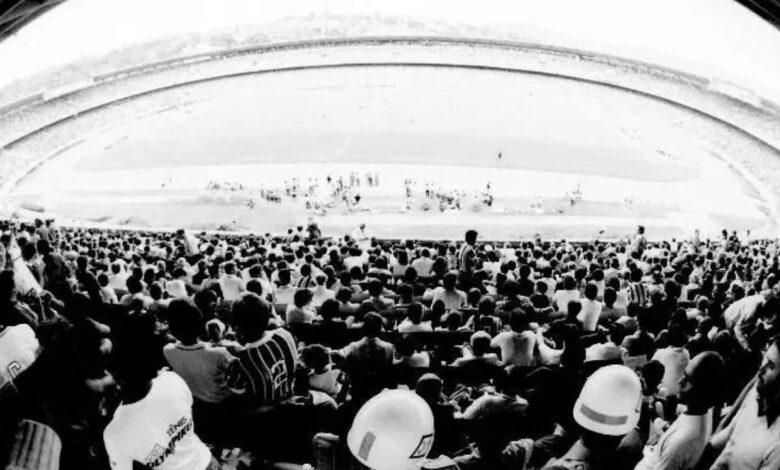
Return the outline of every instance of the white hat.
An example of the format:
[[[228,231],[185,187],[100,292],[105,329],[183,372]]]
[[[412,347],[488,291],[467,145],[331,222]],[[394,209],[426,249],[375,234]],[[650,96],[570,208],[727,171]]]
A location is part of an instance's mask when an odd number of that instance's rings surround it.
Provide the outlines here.
[[[573,415],[575,421],[584,428],[599,434],[613,436],[619,436],[624,435],[633,430],[639,421],[641,402],[641,384],[637,374],[627,367],[620,365],[611,365],[600,368],[588,378],[574,406]]]
[[[429,452],[433,443],[434,433],[433,414],[428,404],[414,392],[403,390],[387,390],[372,398],[362,406],[355,418],[347,437],[347,444],[353,456],[363,464],[375,470],[409,470],[417,468]]]

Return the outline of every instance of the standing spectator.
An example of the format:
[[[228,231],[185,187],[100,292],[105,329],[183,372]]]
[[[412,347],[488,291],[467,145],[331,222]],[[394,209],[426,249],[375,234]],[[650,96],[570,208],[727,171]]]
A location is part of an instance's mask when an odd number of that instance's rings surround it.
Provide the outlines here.
[[[476,269],[476,262],[477,258],[476,245],[478,234],[476,230],[468,230],[465,234],[465,243],[461,248],[457,256],[457,268],[459,272],[458,276],[460,280],[460,287],[463,289],[469,289],[472,287],[480,287],[475,285],[474,273]]]

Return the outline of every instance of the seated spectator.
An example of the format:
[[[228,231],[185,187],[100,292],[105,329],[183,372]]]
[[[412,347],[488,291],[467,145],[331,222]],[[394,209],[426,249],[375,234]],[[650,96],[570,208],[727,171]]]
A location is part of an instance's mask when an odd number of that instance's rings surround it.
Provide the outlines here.
[[[309,289],[301,288],[295,293],[293,303],[287,306],[285,322],[287,325],[306,324],[311,324],[318,317],[312,303],[312,293]]]
[[[360,306],[358,304],[351,302],[351,300],[353,293],[351,289],[347,288],[340,288],[336,294],[335,298],[339,303],[339,310],[342,312],[356,312]]]
[[[637,320],[637,330],[633,335],[627,336],[624,340],[622,345],[626,350],[629,357],[645,356],[649,361],[655,352],[655,337],[648,331],[648,326],[651,322],[650,313],[647,309],[634,305],[629,305],[629,312],[638,311]]]
[[[725,365],[721,357],[713,352],[707,352],[694,358],[686,368],[680,391],[680,401],[687,405],[685,413],[679,416],[665,432],[658,443],[646,449],[643,460],[634,468],[637,470],[648,470],[660,468],[695,468],[703,454],[712,434],[713,407],[720,403],[719,381],[725,372]]]
[[[304,347],[301,351],[301,358],[306,367],[310,370],[308,377],[308,382],[311,389],[321,391],[335,398],[341,393],[342,387],[342,371],[334,367],[327,349],[317,344]]]
[[[135,303],[140,303],[144,308],[148,308],[155,302],[152,298],[144,292],[144,288],[141,279],[135,276],[130,276],[127,280],[127,294],[120,299],[119,304],[128,307]]]
[[[100,289],[100,295],[102,303],[113,304],[118,304],[118,299],[116,293],[113,288],[109,287],[109,282],[108,277],[105,273],[101,273],[97,278]]]
[[[178,341],[174,344],[168,344],[163,349],[164,356],[173,371],[180,375],[187,384],[194,398],[199,401],[210,404],[221,403],[231,395],[227,385],[228,379],[228,372],[234,359],[225,348],[213,346],[200,340],[200,336],[204,333],[204,325],[202,315],[193,302],[188,299],[175,299],[170,304],[167,311],[169,331]]]
[[[40,345],[35,333],[29,324],[23,323],[11,326],[7,326],[2,323],[3,319],[0,316],[0,391],[7,385],[12,383],[14,379],[31,365],[35,360],[40,352]]]
[[[611,287],[606,287],[603,294],[604,304],[600,315],[599,322],[602,323],[617,321],[628,322],[626,315],[627,313],[625,309],[616,307],[615,303],[617,299],[617,292]],[[636,329],[636,324],[623,324],[623,325],[628,331],[633,333]]]
[[[500,349],[501,353],[501,366],[507,366],[513,365],[520,367],[529,367],[535,364],[534,350],[536,345],[536,336],[531,330],[526,314],[519,310],[511,313],[509,322],[510,330],[502,332],[492,339],[491,343],[491,347]]]
[[[690,361],[690,353],[685,349],[686,337],[682,326],[674,324],[670,327],[668,335],[669,346],[665,348],[657,350],[653,356],[652,360],[657,360],[664,365],[665,371],[661,386],[667,396],[676,396],[679,392],[680,382],[684,375],[684,372]]]
[[[376,309],[380,313],[391,309],[394,305],[394,301],[383,296],[383,287],[382,282],[377,279],[371,279],[368,283],[368,288],[369,298],[362,303],[371,303]]]
[[[289,269],[285,269],[278,272],[279,284],[275,292],[275,299],[277,303],[288,305],[293,303],[294,296],[297,291],[297,288],[291,285],[291,272]]]
[[[236,353],[241,372],[233,386],[237,391],[246,393],[250,406],[257,407],[278,404],[292,396],[292,384],[298,356],[297,349],[293,336],[284,328],[268,329],[273,307],[257,295],[249,293],[243,296],[232,307],[233,319],[238,339],[244,348]]]
[[[703,318],[698,321],[695,335],[690,339],[688,341],[685,347],[689,352],[691,358],[695,357],[701,352],[713,350],[712,342],[709,337],[709,333],[714,327],[714,322],[709,318]]]
[[[463,356],[451,364],[455,367],[469,367],[478,364],[485,364],[491,366],[498,366],[500,363],[498,356],[494,353],[490,352],[491,348],[491,338],[489,334],[483,331],[476,331],[470,338],[469,347],[464,348]]]
[[[464,292],[456,288],[458,278],[456,273],[448,273],[443,277],[442,286],[426,292],[423,297],[424,300],[430,300],[434,302],[441,300],[444,304],[447,311],[457,310],[466,305],[467,296]]]
[[[599,319],[601,315],[603,304],[596,299],[598,292],[598,288],[596,284],[590,281],[585,287],[585,298],[581,300],[582,308],[577,318],[582,324],[584,332],[591,332],[595,331]]]
[[[479,330],[486,331],[491,337],[497,334],[501,327],[501,322],[499,318],[495,316],[496,310],[496,302],[490,297],[484,297],[480,300],[476,314],[470,317],[467,321],[465,325],[469,330]]]
[[[383,389],[392,385],[391,370],[394,352],[393,345],[378,338],[383,328],[383,319],[376,313],[371,312],[366,314],[363,320],[363,328],[364,336],[361,340],[351,343],[338,351],[339,355],[344,358],[342,368],[347,375],[352,386],[351,393],[353,397],[368,398],[379,392]]]
[[[535,308],[540,309],[546,308],[551,306],[550,299],[547,294],[548,286],[547,282],[541,281],[537,281],[535,285],[536,290],[534,294],[530,297],[531,302]]]
[[[413,287],[408,284],[401,284],[397,289],[397,293],[399,297],[399,302],[395,307],[406,307],[410,305],[413,301]]]
[[[563,289],[555,292],[552,299],[552,304],[556,311],[560,311],[564,314],[568,314],[568,306],[571,301],[579,301],[580,297],[580,293],[577,287],[574,277],[566,275],[563,280]]]
[[[327,299],[320,308],[320,314],[321,320],[315,322],[319,330],[323,335],[323,337],[333,337],[343,333],[353,324],[355,320],[353,315],[348,316],[346,319],[342,319],[340,309],[339,302],[334,299]]]
[[[434,331],[429,321],[425,322],[422,321],[423,315],[423,305],[417,302],[416,302],[407,307],[407,317],[399,324],[397,328],[400,333],[430,332]]]
[[[430,367],[430,355],[425,351],[420,351],[417,343],[411,335],[403,335],[397,342],[395,347],[396,357],[393,362],[394,365],[402,365],[413,368],[426,368]]]
[[[455,333],[463,331],[469,331],[468,327],[462,326],[462,317],[460,313],[456,312],[451,312],[445,316],[444,325],[436,328],[435,331],[442,332],[446,332]]]
[[[436,375],[432,373],[426,373],[419,378],[415,387],[415,392],[427,402],[433,412],[434,424],[434,442],[427,458],[434,458],[455,451],[458,444],[458,434],[455,420],[456,406],[447,400],[443,393],[443,381]]]
[[[238,300],[246,289],[243,280],[236,275],[236,264],[232,262],[227,262],[224,266],[224,275],[219,280],[219,285],[225,301],[232,302]]]
[[[312,267],[310,263],[305,263],[300,266],[300,274],[296,283],[296,287],[299,289],[307,289],[315,287],[315,282],[313,278]]]
[[[620,324],[611,324],[609,331],[609,337],[607,342],[595,344],[586,349],[586,362],[595,361],[605,363],[616,363],[623,364],[628,352],[621,345],[626,335],[625,330]]]
[[[13,326],[23,324],[28,324],[31,328],[36,329],[40,322],[37,314],[25,303],[18,300],[15,279],[13,270],[3,270],[0,274],[0,324],[7,326]]]
[[[468,291],[467,295],[466,304],[463,308],[473,309],[477,309],[480,301],[482,297],[482,292],[477,288],[473,288]]]
[[[193,397],[185,381],[173,372],[159,372],[159,364],[156,358],[160,351],[154,349],[153,326],[142,317],[136,317],[128,320],[120,337],[116,339],[113,352],[114,360],[114,376],[120,386],[122,401],[103,434],[106,452],[114,468],[132,468],[134,462],[154,467],[186,468],[205,470],[217,465],[208,448],[194,432],[192,411]]]
[[[217,294],[211,289],[202,289],[194,294],[193,298],[194,302],[200,311],[206,321],[210,320],[216,317],[217,306],[219,299]]]
[[[232,355],[241,348],[240,344],[233,340],[226,338],[227,326],[220,320],[215,318],[206,322],[206,332],[208,339],[212,346],[226,348]]]

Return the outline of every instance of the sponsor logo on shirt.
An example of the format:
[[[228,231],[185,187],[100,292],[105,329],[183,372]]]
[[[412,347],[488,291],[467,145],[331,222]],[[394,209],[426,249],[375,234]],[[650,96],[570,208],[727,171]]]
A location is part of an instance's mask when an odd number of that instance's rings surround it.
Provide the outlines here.
[[[174,452],[176,444],[193,428],[193,424],[191,420],[186,417],[183,417],[169,427],[166,432],[170,440],[165,448],[157,443],[145,460],[145,465],[149,467],[155,468],[159,466]]]

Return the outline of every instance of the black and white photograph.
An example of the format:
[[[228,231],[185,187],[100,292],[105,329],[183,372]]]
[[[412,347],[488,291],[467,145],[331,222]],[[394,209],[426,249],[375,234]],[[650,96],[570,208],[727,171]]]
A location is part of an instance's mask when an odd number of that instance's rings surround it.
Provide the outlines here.
[[[0,0],[0,470],[780,470],[780,0]]]

